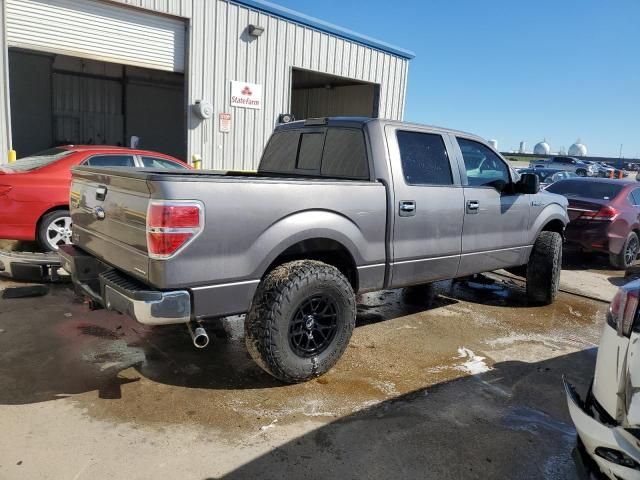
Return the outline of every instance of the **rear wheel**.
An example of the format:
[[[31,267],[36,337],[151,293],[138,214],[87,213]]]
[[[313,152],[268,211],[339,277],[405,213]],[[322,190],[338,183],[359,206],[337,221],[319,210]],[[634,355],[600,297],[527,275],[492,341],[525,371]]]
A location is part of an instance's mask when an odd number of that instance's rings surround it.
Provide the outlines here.
[[[60,245],[71,244],[71,231],[72,223],[69,210],[58,210],[48,213],[42,217],[38,225],[37,236],[37,240],[42,249],[48,251],[57,251]]]
[[[627,269],[635,263],[640,249],[640,241],[637,234],[634,232],[630,232],[620,253],[618,254],[610,254],[610,263],[614,268],[621,269]]]
[[[526,270],[526,290],[528,299],[533,302],[546,305],[552,303],[556,298],[559,286],[562,258],[562,238],[559,233],[550,231],[543,231],[539,235],[534,244]]]
[[[245,319],[245,340],[248,351],[257,364],[268,373],[284,382],[291,383],[302,382],[321,375],[334,366],[346,349],[355,325],[356,310],[354,292],[349,282],[336,268],[318,261],[302,260],[284,264],[276,268],[264,278],[255,294],[252,306]]]

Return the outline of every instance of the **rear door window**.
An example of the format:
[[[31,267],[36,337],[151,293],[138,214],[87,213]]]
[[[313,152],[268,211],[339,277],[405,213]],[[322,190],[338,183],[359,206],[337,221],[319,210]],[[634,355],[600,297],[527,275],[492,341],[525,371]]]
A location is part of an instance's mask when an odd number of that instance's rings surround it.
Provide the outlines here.
[[[437,134],[407,131],[398,131],[396,134],[399,148],[403,172],[406,183],[410,185],[453,185],[453,180],[450,162],[442,136]]]
[[[182,165],[178,163],[165,159],[155,157],[143,156],[141,157],[144,168],[149,168],[172,169],[182,169],[187,168]]]
[[[635,189],[631,192],[630,196],[630,200],[632,204],[636,206],[640,206],[640,189]]]
[[[99,155],[89,158],[85,163],[86,165],[98,167],[134,167],[135,165],[134,159],[132,155]]]

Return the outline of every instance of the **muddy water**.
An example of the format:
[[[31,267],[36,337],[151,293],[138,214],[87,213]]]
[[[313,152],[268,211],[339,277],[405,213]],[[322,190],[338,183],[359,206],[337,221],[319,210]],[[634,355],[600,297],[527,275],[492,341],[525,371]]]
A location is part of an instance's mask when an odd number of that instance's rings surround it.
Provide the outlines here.
[[[532,307],[523,302],[524,292],[518,285],[481,276],[471,281],[438,283],[433,300],[405,297],[402,291],[387,291],[359,296],[357,327],[349,347],[340,363],[324,377],[301,385],[282,385],[261,371],[250,359],[244,348],[242,317],[210,324],[212,343],[206,350],[195,350],[184,327],[145,328],[125,317],[102,311],[90,312],[84,304],[74,302],[70,291],[54,287],[51,294],[41,299],[0,301],[0,346],[3,360],[0,366],[1,404],[33,403],[67,397],[90,418],[156,426],[183,424],[215,427],[222,434],[242,434],[302,420],[329,420],[350,414],[384,400],[472,374],[479,374],[507,361],[533,362],[596,346],[606,305],[563,294],[553,306]]]

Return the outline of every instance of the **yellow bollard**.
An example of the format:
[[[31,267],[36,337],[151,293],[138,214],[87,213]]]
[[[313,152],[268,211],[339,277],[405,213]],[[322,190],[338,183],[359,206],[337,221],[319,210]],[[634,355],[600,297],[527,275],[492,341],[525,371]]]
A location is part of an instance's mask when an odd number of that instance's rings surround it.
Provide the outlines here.
[[[15,150],[11,149],[8,153],[8,161],[9,163],[13,163],[16,161],[17,155]]]
[[[202,159],[200,155],[198,154],[193,154],[192,157],[192,164],[195,170],[196,169],[201,169]]]

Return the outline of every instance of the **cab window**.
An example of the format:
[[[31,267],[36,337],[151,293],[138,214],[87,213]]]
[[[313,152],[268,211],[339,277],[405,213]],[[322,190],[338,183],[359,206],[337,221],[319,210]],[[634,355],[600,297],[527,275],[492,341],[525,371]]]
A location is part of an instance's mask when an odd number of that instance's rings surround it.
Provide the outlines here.
[[[505,162],[488,147],[478,142],[464,138],[457,137],[457,140],[462,152],[464,162],[469,186],[481,186],[496,187],[500,183],[509,184],[511,181],[509,169]]]

